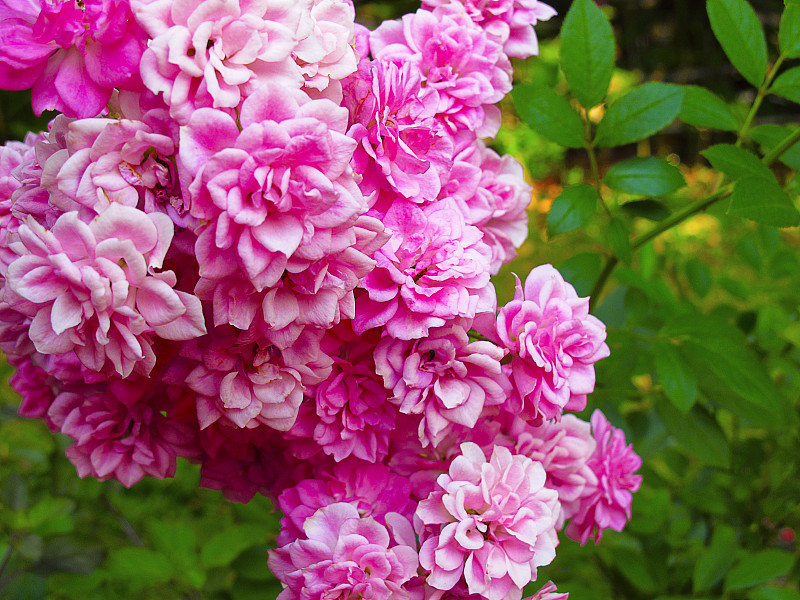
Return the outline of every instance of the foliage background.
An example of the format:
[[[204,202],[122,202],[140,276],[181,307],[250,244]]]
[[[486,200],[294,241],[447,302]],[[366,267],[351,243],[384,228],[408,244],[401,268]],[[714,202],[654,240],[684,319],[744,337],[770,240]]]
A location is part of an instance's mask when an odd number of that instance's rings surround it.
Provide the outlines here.
[[[616,62],[608,99],[619,98],[644,81],[707,86],[725,102],[734,120],[734,131],[689,125],[686,112],[656,133],[636,142],[596,150],[599,176],[631,157],[659,157],[677,169],[687,185],[663,195],[625,192],[608,185],[598,186],[608,214],[594,206],[581,212],[562,195],[569,186],[596,184],[588,154],[583,148],[564,148],[519,119],[509,98],[504,107],[506,121],[493,146],[520,157],[534,186],[529,238],[516,261],[496,279],[501,303],[512,297],[512,271],[523,276],[537,264],[554,263],[584,296],[593,290],[607,256],[621,259],[594,302],[596,313],[608,326],[611,357],[598,363],[598,383],[584,418],[598,406],[625,432],[644,461],[644,483],[633,504],[633,518],[624,533],[606,532],[600,544],[582,547],[564,538],[554,564],[540,571],[538,584],[551,579],[574,600],[707,599],[800,600],[797,533],[800,528],[800,441],[797,436],[800,381],[800,239],[795,228],[780,229],[726,214],[728,201],[717,202],[635,249],[630,242],[719,188],[723,181],[700,152],[716,143],[734,144],[758,91],[740,76],[711,32],[705,4],[690,0],[617,0],[601,4],[616,37]],[[174,481],[145,481],[128,490],[114,482],[79,481],[64,455],[67,439],[53,436],[42,423],[16,417],[16,395],[5,385],[0,390],[0,598],[104,599],[197,598],[249,600],[274,598],[281,588],[266,568],[266,552],[276,535],[279,516],[264,497],[245,505],[227,503],[218,492],[197,489],[197,468],[181,462]],[[541,57],[516,65],[519,97],[549,87],[564,97],[568,87],[560,62],[559,30],[571,1],[553,2],[560,16],[539,26]],[[782,96],[767,94],[751,126],[737,143],[759,156],[773,144],[777,124],[795,132],[797,104]],[[0,137],[13,140],[45,126],[49,115],[36,118],[28,111],[29,96],[23,92],[0,95]],[[752,3],[764,28],[771,62],[778,56],[782,2],[761,0]],[[771,169],[796,207],[800,146],[794,145]],[[371,25],[417,8],[413,2],[357,2],[362,23]],[[585,114],[596,124],[608,108],[605,102]],[[788,59],[785,68],[797,67],[798,59]]]

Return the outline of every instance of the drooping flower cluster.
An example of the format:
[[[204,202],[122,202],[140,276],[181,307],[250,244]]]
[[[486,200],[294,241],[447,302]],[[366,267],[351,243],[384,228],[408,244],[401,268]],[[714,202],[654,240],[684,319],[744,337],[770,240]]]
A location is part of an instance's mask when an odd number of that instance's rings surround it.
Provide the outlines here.
[[[46,132],[0,148],[0,348],[17,370],[11,383],[22,397],[20,414],[42,419],[75,442],[66,451],[79,473],[132,485],[145,476],[171,477],[179,457],[200,464],[200,483],[241,502],[260,492],[275,499],[286,516],[269,565],[285,585],[280,600],[354,598],[389,600],[520,599],[524,588],[554,558],[560,529],[583,543],[627,522],[640,461],[599,412],[587,423],[563,412],[583,409],[594,386],[594,363],[608,354],[603,324],[588,313],[588,303],[548,264],[533,270],[510,303],[498,308],[491,279],[525,241],[530,190],[518,161],[495,153],[482,139],[498,132],[498,102],[512,87],[511,59],[537,53],[533,24],[555,13],[537,0],[426,0],[418,11],[369,31],[356,23],[350,0],[30,0],[22,3],[0,0],[0,88],[33,88],[34,108],[61,110]],[[533,598],[564,600],[549,582]]]

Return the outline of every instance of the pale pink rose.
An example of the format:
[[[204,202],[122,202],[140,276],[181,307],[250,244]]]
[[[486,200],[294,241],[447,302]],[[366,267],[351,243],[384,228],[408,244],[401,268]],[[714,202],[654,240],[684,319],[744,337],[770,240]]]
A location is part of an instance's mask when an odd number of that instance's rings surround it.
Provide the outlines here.
[[[352,3],[342,0],[314,0],[312,5],[304,10],[296,35],[298,42],[293,51],[293,57],[300,66],[307,88],[321,92],[327,92],[327,96],[337,102],[341,101],[341,85],[331,86],[356,71],[358,59],[354,46],[355,38],[355,11]]]
[[[312,479],[307,479],[283,491],[277,502],[284,515],[281,521],[281,531],[277,539],[278,546],[283,546],[294,540],[304,537],[303,528],[304,521],[320,508],[336,502],[347,502],[356,507],[361,516],[369,516],[386,526],[386,514],[399,513],[410,520],[416,505],[410,498],[410,485],[408,479],[393,473],[383,464],[373,464],[350,458],[338,463],[332,470],[322,470]]]
[[[334,352],[332,375],[317,385],[300,411],[296,425],[289,433],[301,437],[312,437],[325,453],[331,455],[338,462],[351,455],[372,463],[383,460],[388,453],[391,433],[395,428],[397,409],[389,400],[389,395],[375,369],[372,357],[374,343],[355,341],[343,345]]]
[[[484,233],[484,240],[492,250],[491,272],[496,275],[501,267],[516,257],[516,251],[528,237],[528,223],[527,208],[531,201],[531,186],[526,183],[522,165],[510,155],[500,156],[480,141],[476,142],[468,138],[460,140],[461,150],[456,157],[450,180],[443,189],[442,196],[454,197],[465,215],[467,222],[478,227]]]
[[[206,333],[200,300],[188,293],[174,289],[176,278],[172,271],[154,272],[161,267],[173,233],[173,225],[165,214],[148,215],[134,208],[114,204],[87,225],[73,211],[60,216],[51,230],[47,230],[30,217],[18,230],[20,240],[11,247],[20,256],[9,265],[6,286],[29,303],[32,319],[29,334],[38,351],[44,354],[61,354],[74,351],[88,368],[99,371],[109,368],[125,378],[136,368],[142,374],[148,374],[157,360],[152,347],[155,337],[172,340],[187,340]]]
[[[113,203],[142,208],[147,212],[163,212],[171,216],[183,210],[173,155],[177,152],[177,142],[169,125],[165,109],[154,109],[141,116],[145,120],[123,119],[85,119],[73,121],[69,126],[67,155],[59,166],[55,178],[58,197],[64,197],[97,213],[101,213]]]
[[[546,486],[557,491],[562,508],[562,512],[557,526],[560,530],[566,521],[579,511],[585,497],[595,493],[598,483],[597,476],[587,463],[595,451],[596,443],[592,436],[590,424],[572,415],[564,415],[560,421],[551,422],[547,421],[534,428],[520,419],[516,421],[518,427],[512,429],[510,434],[515,440],[515,449],[517,453],[527,456],[543,465],[547,475]]]
[[[296,274],[318,260],[342,250],[331,243],[332,236],[339,228],[352,226],[367,207],[348,164],[356,143],[346,137],[347,111],[327,100],[311,100],[303,92],[272,84],[261,89],[244,102],[238,123],[225,113],[211,109],[201,109],[193,113],[188,125],[181,128],[180,163],[192,179],[189,189],[191,215],[209,222],[200,232],[195,247],[201,277],[214,280],[227,278],[238,272],[245,273],[257,291],[277,285],[287,268]]]
[[[597,444],[594,452],[587,462],[587,466],[593,471],[598,482],[597,486],[580,497],[580,507],[570,520],[565,533],[571,538],[584,544],[593,536],[596,543],[600,541],[604,529],[609,528],[620,532],[631,517],[632,492],[638,491],[642,481],[642,476],[633,474],[642,464],[641,458],[634,452],[632,445],[626,446],[624,431],[610,425],[601,411],[595,410],[591,418],[592,434]]]
[[[422,91],[420,70],[410,63],[397,64],[390,61],[365,61],[360,67],[358,73],[346,81],[344,105],[349,108],[353,124],[347,134],[359,143],[353,157],[353,163],[357,172],[363,175],[362,190],[371,193],[385,186],[413,202],[433,201],[439,193],[442,179],[446,177],[452,165],[453,143],[440,123],[435,118],[439,102],[438,94],[435,90]]]
[[[296,44],[295,36],[302,14],[303,2],[282,3],[247,0],[243,2],[204,0],[132,0],[131,5],[137,20],[152,38],[142,58],[141,73],[145,85],[154,93],[162,93],[172,116],[182,123],[187,122],[197,108],[210,107],[226,110],[232,114],[245,98],[266,82],[277,82],[299,88],[303,83],[302,71],[291,56]]]
[[[184,454],[193,443],[194,435],[190,428],[162,415],[163,399],[153,381],[142,378],[133,378],[128,380],[115,379],[97,386],[80,385],[73,391],[64,391],[57,396],[48,411],[48,416],[62,433],[74,439],[75,443],[66,450],[67,455],[77,468],[79,477],[90,475],[102,480],[114,477],[128,488],[146,475],[159,478],[172,477],[176,469],[175,457]]]
[[[134,19],[126,0],[1,0],[0,8],[0,88],[19,90],[33,87],[33,109],[39,115],[45,110],[58,110],[71,117],[93,117],[103,112],[115,87],[139,87],[138,67],[147,42],[147,36]]]
[[[461,130],[474,131],[479,137],[492,137],[499,128],[499,109],[495,106],[511,89],[511,65],[500,44],[492,40],[482,28],[475,23],[457,2],[436,7],[433,11],[421,9],[414,13],[405,15],[401,21],[386,21],[371,34],[370,45],[374,59],[401,62],[409,61],[421,71],[425,88],[437,90],[439,102],[436,112],[454,133]]]
[[[41,135],[27,134],[25,142],[11,141],[0,147],[0,273],[5,273],[8,264],[16,258],[13,252],[8,248],[9,240],[9,234],[15,233],[21,223],[19,218],[12,213],[13,202],[12,197],[14,193],[23,186],[22,180],[24,177],[22,164],[26,162],[32,162],[35,155],[33,145],[41,139]]]
[[[286,587],[278,596],[278,600],[324,600],[330,598],[362,598],[366,600],[410,600],[410,594],[405,585],[416,573],[418,566],[415,535],[408,520],[395,512],[386,516],[386,527],[371,517],[362,517],[354,505],[338,502],[321,508],[305,520],[303,528],[306,537],[270,552],[268,562],[270,569]]]
[[[25,222],[30,215],[39,223],[49,229],[64,212],[77,211],[89,221],[96,214],[59,192],[56,177],[61,166],[69,156],[68,145],[69,126],[74,120],[60,114],[48,124],[48,131],[32,140],[33,150],[25,155],[25,160],[14,170],[14,176],[23,184],[12,193],[11,213],[18,221]]]
[[[556,491],[544,487],[546,476],[542,465],[522,455],[512,455],[507,448],[496,446],[488,462],[481,448],[470,441],[461,445],[462,454],[454,459],[447,472],[437,479],[439,489],[419,504],[415,517],[418,521],[421,541],[420,564],[429,573],[425,583],[438,590],[448,591],[463,580],[470,594],[479,594],[491,600],[520,600],[523,587],[536,579],[537,567],[549,564],[553,560],[558,542],[555,526],[560,508]]]
[[[485,341],[470,342],[463,327],[454,326],[449,328],[435,329],[424,339],[407,341],[386,337],[374,348],[376,372],[383,377],[384,386],[393,393],[392,400],[403,414],[421,415],[418,435],[423,446],[437,446],[451,431],[454,426],[474,428],[485,407],[504,403],[510,386],[502,371],[500,362],[505,352],[493,343]]]
[[[502,45],[505,53],[513,58],[525,58],[538,53],[538,42],[533,27],[539,21],[546,21],[557,13],[554,9],[538,0],[423,0],[422,5],[431,9],[452,2],[456,2],[462,5],[472,19],[486,31],[490,38]]]
[[[595,383],[594,363],[609,355],[604,324],[589,313],[589,298],[579,298],[573,287],[550,265],[542,265],[532,270],[526,279],[524,290],[518,279],[514,299],[499,310],[495,331],[484,324],[479,329],[511,352],[512,363],[507,367],[515,387],[515,411],[534,423],[559,417],[564,410],[581,410],[585,408],[587,395],[593,391]]]
[[[236,330],[229,326],[214,328],[208,337],[182,347],[182,354],[198,363],[186,376],[186,384],[197,393],[197,419],[202,430],[221,419],[235,427],[251,429],[264,425],[279,431],[288,431],[295,422],[306,385],[317,384],[330,373],[330,359],[320,352],[318,339],[307,330],[294,348],[281,349],[265,340]]]
[[[374,256],[378,266],[365,277],[362,286],[367,292],[356,298],[356,317],[353,322],[354,330],[359,333],[383,325],[390,336],[400,339],[417,339],[427,335],[430,327],[442,327],[450,320],[461,318],[471,319],[478,313],[491,312],[495,303],[494,290],[490,283],[490,251],[478,229],[465,223],[462,213],[451,203],[443,201],[427,206],[424,210],[409,202],[398,201],[390,209],[383,223],[393,236]]]

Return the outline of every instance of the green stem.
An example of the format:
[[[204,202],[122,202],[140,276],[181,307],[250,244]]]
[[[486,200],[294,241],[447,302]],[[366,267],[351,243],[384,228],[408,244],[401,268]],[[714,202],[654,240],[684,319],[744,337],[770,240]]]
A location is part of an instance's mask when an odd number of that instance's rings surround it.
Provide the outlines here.
[[[585,146],[589,159],[599,205],[608,217],[611,217],[611,213],[603,198],[601,190],[601,181],[595,148],[591,133],[591,124],[588,115],[588,111],[584,110],[583,116],[584,118],[584,136]]]
[[[704,198],[688,206],[661,222],[651,230],[635,238],[631,243],[632,250],[636,250],[656,237],[694,215],[705,210],[720,200],[730,195],[733,190],[733,183],[729,184],[724,187],[719,187],[724,179],[724,174],[716,181],[712,193]],[[760,88],[748,114],[737,136],[736,146],[740,146],[745,138],[755,116],[771,84],[784,60],[784,56],[780,55],[771,68]],[[590,300],[590,309],[594,306],[619,260],[615,255],[609,255],[606,260],[605,266],[592,290]],[[800,140],[800,129],[797,129],[763,157],[762,161],[767,167],[779,158],[783,153]],[[587,141],[587,149],[592,145]],[[593,145],[590,159],[593,155]]]
[[[756,97],[737,136],[736,146],[740,146],[744,140],[755,116],[758,111],[769,88],[784,60],[784,56],[780,55],[773,65],[759,89]]]
[[[790,148],[800,140],[800,128],[798,128],[789,135],[781,142],[771,150],[763,157],[762,162],[767,166],[771,165],[771,163],[780,158],[783,153]]]
[[[616,255],[610,255],[607,259],[602,272],[601,273],[592,289],[590,294],[589,307],[590,311],[593,310],[608,279],[619,261]]]

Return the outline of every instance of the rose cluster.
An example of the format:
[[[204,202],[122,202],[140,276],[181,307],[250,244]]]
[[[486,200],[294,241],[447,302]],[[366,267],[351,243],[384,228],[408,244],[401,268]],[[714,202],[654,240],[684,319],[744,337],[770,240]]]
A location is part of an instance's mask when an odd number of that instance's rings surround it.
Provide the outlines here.
[[[114,478],[129,487],[145,476],[171,477],[179,456],[201,466],[201,483],[243,503],[258,493],[273,497],[285,515],[269,565],[285,585],[280,599],[520,599],[524,588],[555,555],[559,529],[582,543],[626,523],[641,461],[599,411],[589,424],[563,412],[583,410],[595,384],[594,363],[608,355],[603,323],[588,313],[588,305],[550,264],[532,270],[508,304],[498,307],[491,276],[512,259],[527,235],[526,209],[531,192],[519,163],[484,144],[499,128],[498,102],[512,87],[511,60],[538,52],[533,25],[555,13],[539,0],[426,0],[418,11],[370,30],[358,25],[350,0],[0,0],[0,88],[32,89],[34,110],[60,110],[46,132],[0,147],[0,347],[17,370],[11,383],[22,397],[20,412],[73,439],[67,453],[81,477]],[[566,598],[548,582],[535,597],[540,600]]]

